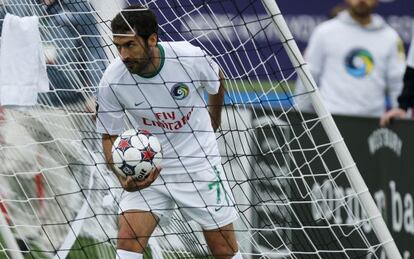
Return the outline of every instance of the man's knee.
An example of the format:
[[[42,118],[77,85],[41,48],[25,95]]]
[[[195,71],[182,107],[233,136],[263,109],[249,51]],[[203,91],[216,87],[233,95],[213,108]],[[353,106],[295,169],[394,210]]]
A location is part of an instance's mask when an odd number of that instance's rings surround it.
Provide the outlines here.
[[[133,211],[120,215],[119,222],[118,238],[117,243],[117,248],[129,251],[137,252],[142,253],[147,246],[148,242],[150,236],[157,224],[157,220],[151,213],[139,211]]]
[[[205,237],[209,247],[213,255],[217,259],[231,259],[237,254],[238,250],[238,246],[232,224],[223,227],[215,230],[210,230],[204,231]]]
[[[129,226],[126,227],[124,223],[118,231],[117,249],[121,249],[129,251],[137,252],[142,253],[145,249],[148,243],[149,236],[137,233]]]

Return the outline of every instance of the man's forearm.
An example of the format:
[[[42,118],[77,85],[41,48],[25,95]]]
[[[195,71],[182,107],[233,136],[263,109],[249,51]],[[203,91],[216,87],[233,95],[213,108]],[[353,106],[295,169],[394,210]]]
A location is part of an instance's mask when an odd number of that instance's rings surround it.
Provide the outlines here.
[[[217,94],[213,95],[209,95],[209,99],[208,97],[209,102],[208,107],[209,105],[209,112],[213,129],[215,131],[217,130],[221,123],[221,113],[224,101],[224,96],[225,92],[222,83],[220,85],[219,91]]]
[[[224,101],[225,92],[224,79],[224,75],[222,71],[219,72],[220,82],[220,86],[217,94],[208,96],[208,108],[211,120],[212,125],[214,132],[217,130],[221,123],[221,112],[223,107]]]
[[[118,175],[116,172],[113,162],[112,155],[112,146],[117,137],[116,135],[103,134],[102,139],[103,152],[104,152],[105,159],[107,163],[108,168],[110,169]]]

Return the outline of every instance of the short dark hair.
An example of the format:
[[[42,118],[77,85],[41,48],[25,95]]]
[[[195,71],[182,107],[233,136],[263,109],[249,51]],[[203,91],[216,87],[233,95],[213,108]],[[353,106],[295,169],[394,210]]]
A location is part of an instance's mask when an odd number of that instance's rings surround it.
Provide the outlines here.
[[[132,5],[125,8],[115,16],[111,22],[111,27],[112,33],[117,34],[125,34],[131,31],[131,27],[136,35],[142,37],[145,41],[154,33],[158,35],[158,24],[156,16],[151,10],[141,5],[137,4],[138,5]]]

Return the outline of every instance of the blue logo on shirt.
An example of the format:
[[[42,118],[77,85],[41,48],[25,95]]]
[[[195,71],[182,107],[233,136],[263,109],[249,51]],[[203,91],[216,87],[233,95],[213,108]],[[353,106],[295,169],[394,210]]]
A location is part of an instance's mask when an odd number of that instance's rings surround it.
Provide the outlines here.
[[[362,78],[371,73],[373,69],[374,65],[374,62],[372,54],[367,50],[363,49],[354,49],[346,56],[345,61],[346,69],[349,74],[357,78]]]
[[[173,98],[177,100],[181,100],[188,96],[190,91],[189,92],[189,87],[183,83],[178,83],[174,85],[173,86],[171,89],[171,94]]]

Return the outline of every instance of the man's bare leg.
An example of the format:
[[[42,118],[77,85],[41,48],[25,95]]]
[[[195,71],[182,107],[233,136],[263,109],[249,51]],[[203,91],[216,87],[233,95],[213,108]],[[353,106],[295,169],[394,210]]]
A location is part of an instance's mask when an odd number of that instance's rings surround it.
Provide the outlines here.
[[[213,255],[217,259],[230,259],[234,257],[238,251],[238,246],[236,238],[234,231],[233,224],[229,224],[225,226],[217,229],[211,230],[204,230],[204,235],[207,243]]]
[[[119,225],[117,245],[117,249],[122,250],[138,253],[142,254],[147,246],[149,238],[154,230],[158,223],[158,218],[153,214],[151,212],[135,210],[131,210],[126,212],[125,212],[119,216]]]

